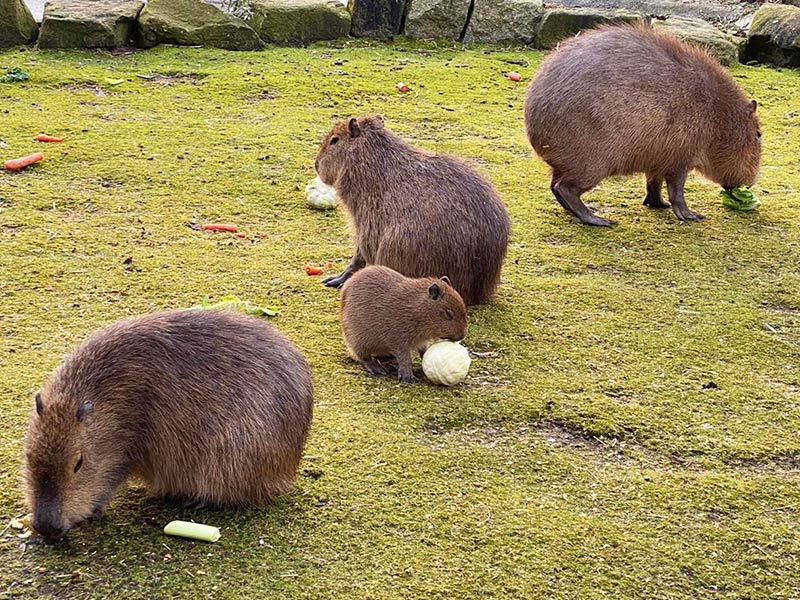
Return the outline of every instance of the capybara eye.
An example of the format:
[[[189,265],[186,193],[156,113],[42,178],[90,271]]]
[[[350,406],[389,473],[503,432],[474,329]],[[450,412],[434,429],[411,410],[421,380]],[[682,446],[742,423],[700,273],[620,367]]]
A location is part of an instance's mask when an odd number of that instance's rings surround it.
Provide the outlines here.
[[[757,138],[759,138],[759,140],[762,136],[762,132],[760,130],[758,131],[757,132]]]
[[[333,145],[336,144],[339,140],[339,138],[335,136],[331,138],[329,142],[329,145]]]
[[[449,320],[453,320],[454,319],[454,315],[453,311],[449,309],[445,309],[445,313],[447,317]]]
[[[84,460],[82,455],[81,454],[74,468],[74,472],[77,473],[78,470],[82,467],[83,461]]]

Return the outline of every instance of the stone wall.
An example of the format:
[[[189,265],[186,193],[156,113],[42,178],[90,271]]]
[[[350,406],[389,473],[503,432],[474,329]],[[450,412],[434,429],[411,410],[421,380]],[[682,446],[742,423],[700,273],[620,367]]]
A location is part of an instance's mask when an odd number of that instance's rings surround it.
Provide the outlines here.
[[[620,6],[648,6],[627,0],[601,0],[603,8],[572,7],[545,7],[542,0],[348,0],[346,7],[343,0],[148,0],[47,0],[40,29],[22,0],[0,0],[0,48],[32,43],[37,39],[41,48],[110,47],[131,46],[150,47],[160,44],[199,45],[236,50],[256,50],[267,44],[303,44],[352,36],[387,40],[402,34],[413,38],[501,44],[517,43],[544,49],[555,49],[560,41],[598,24],[644,22],[668,31],[683,39],[706,46],[724,64],[756,61],[794,67],[800,66],[800,15],[799,0],[784,0],[785,4],[763,4],[743,22],[729,23],[730,31],[701,18],[673,15],[653,15]]]

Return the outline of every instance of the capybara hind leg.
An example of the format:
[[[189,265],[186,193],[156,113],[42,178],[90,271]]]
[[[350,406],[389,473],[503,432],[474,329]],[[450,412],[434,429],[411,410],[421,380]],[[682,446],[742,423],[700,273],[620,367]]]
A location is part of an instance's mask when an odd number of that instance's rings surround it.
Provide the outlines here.
[[[418,379],[414,376],[412,366],[412,355],[410,351],[404,351],[397,354],[396,356],[398,363],[398,379],[404,383],[417,383]]]
[[[376,359],[372,357],[361,361],[364,368],[369,374],[377,376],[384,376],[388,374],[386,370]]]
[[[661,192],[663,178],[659,176],[649,176],[648,174],[646,186],[647,192],[643,204],[649,208],[660,209],[669,208],[670,204],[662,199]]]
[[[615,224],[615,222],[595,215],[581,200],[580,195],[589,188],[583,189],[574,183],[562,181],[557,182],[553,187],[553,190],[562,205],[566,207],[569,212],[579,219],[582,223],[597,226],[610,226]]]
[[[670,201],[674,212],[678,218],[683,221],[699,221],[705,218],[702,214],[692,211],[687,207],[684,196],[684,185],[689,172],[683,171],[683,172],[666,176],[667,187]]]
[[[575,216],[576,216],[569,205],[566,203],[559,193],[557,189],[557,185],[560,178],[560,174],[556,174],[555,170],[552,176],[550,188],[555,198],[562,207],[569,212]]]

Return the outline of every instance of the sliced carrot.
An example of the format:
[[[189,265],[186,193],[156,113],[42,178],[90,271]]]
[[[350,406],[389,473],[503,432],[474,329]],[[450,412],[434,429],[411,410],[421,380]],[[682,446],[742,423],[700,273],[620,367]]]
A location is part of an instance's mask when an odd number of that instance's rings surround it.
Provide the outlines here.
[[[240,233],[236,233],[236,236],[240,238],[246,238],[247,236],[248,235],[244,232],[238,232]]]
[[[316,267],[311,265],[307,265],[304,267],[307,274],[311,276],[321,275],[324,271],[322,268]]]
[[[42,142],[63,142],[65,139],[65,137],[56,137],[45,134],[41,134],[35,137],[36,140]]]
[[[259,232],[259,234],[258,234],[260,238],[267,238],[269,237],[269,233],[265,232]]]
[[[396,84],[396,88],[401,92],[405,93],[410,91],[410,88],[404,83],[400,82]]]
[[[333,263],[334,262],[328,261],[326,266],[329,268],[332,268],[334,266]]]
[[[4,163],[4,167],[8,170],[19,170],[24,168],[43,159],[43,155],[40,151],[31,155],[25,157],[9,160]]]
[[[512,80],[513,81],[518,82],[521,80],[521,76],[519,73],[515,72],[508,72],[506,75],[508,79]]]
[[[206,224],[202,226],[202,230],[209,231],[219,231],[235,233],[238,231],[238,227],[236,225],[226,224]]]

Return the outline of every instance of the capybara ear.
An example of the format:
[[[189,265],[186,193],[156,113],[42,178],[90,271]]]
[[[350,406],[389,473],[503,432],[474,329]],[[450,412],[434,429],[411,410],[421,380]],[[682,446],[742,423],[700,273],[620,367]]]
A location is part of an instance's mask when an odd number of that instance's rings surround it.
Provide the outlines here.
[[[361,133],[360,127],[356,118],[350,118],[348,125],[349,131],[352,138],[358,137]]]
[[[37,391],[35,395],[35,404],[36,410],[38,415],[42,416],[44,410],[40,392]]]
[[[82,422],[88,414],[92,412],[94,408],[93,402],[89,401],[84,401],[77,410],[76,414],[76,418],[78,422]]]
[[[749,105],[749,114],[751,114],[751,115],[755,113],[757,108],[757,104],[756,100],[752,100]]]
[[[442,296],[441,289],[438,284],[434,283],[428,289],[429,296],[434,300],[437,300]]]
[[[377,114],[379,115],[375,115],[375,123],[378,128],[383,128],[385,124],[385,119],[383,115]]]
[[[449,285],[452,285],[450,279],[446,276],[444,276],[440,278],[441,280],[442,281]]]

